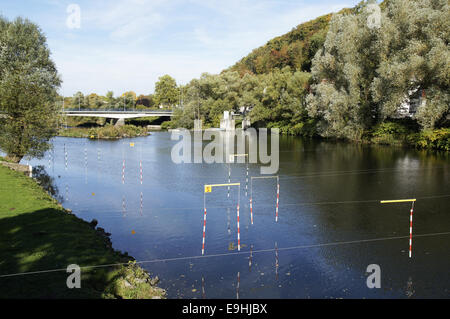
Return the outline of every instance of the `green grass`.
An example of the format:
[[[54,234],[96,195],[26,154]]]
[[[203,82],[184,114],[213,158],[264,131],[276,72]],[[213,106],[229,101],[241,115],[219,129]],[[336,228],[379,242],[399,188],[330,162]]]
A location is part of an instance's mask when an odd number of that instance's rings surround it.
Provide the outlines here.
[[[110,248],[109,240],[87,222],[80,219],[65,210],[33,180],[20,173],[11,170],[0,165],[0,275],[56,269],[65,269],[71,264],[82,266],[122,263],[126,263],[132,259]],[[81,270],[81,289],[68,289],[66,285],[68,273],[62,271],[6,277],[0,277],[0,298],[125,298],[163,296],[163,291],[147,283],[148,276],[138,267],[132,264],[127,266],[118,266]],[[133,285],[127,288],[124,284],[125,276],[144,279],[138,281],[141,285]],[[133,282],[132,278],[126,281]]]

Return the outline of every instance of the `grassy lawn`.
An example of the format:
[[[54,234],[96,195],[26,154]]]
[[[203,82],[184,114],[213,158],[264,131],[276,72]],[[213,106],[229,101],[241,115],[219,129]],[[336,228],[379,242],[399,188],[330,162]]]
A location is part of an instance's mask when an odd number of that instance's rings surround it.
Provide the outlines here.
[[[162,290],[151,285],[149,276],[135,265],[109,267],[81,270],[81,289],[67,289],[66,282],[68,273],[62,271],[5,277],[1,275],[56,269],[66,269],[69,264],[76,264],[81,266],[121,263],[126,263],[131,259],[110,248],[109,239],[88,223],[67,212],[33,180],[20,173],[10,170],[0,164],[0,298],[151,298],[165,295]]]

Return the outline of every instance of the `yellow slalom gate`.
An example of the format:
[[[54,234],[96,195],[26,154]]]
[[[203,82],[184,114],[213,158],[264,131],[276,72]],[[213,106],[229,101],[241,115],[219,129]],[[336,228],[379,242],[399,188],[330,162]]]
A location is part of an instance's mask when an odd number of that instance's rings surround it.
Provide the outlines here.
[[[412,256],[412,222],[413,214],[414,204],[416,201],[416,199],[401,199],[397,200],[381,200],[380,202],[381,204],[400,203],[411,202],[412,204],[410,212],[410,229],[409,248],[409,258],[413,257]]]
[[[399,200],[383,200],[379,202],[383,204],[388,203],[393,203],[410,202],[414,202],[417,200],[415,199],[403,199]]]
[[[206,224],[206,216],[207,212],[206,207],[206,195],[207,193],[211,193],[213,188],[216,187],[223,187],[238,186],[238,193],[237,214],[237,229],[238,247],[238,251],[240,251],[240,220],[239,215],[240,193],[240,183],[227,183],[223,184],[208,184],[204,185],[204,221],[203,228],[202,249],[202,255],[204,255],[205,247]]]
[[[250,204],[251,223],[253,226],[253,211],[252,207],[253,207],[252,197],[253,191],[252,192],[253,186],[253,179],[267,179],[276,178],[277,182],[277,191],[276,210],[276,216],[275,221],[278,222],[279,199],[279,189],[280,191],[279,184],[279,176],[277,175],[273,176],[252,176],[250,180],[250,200],[249,198]]]

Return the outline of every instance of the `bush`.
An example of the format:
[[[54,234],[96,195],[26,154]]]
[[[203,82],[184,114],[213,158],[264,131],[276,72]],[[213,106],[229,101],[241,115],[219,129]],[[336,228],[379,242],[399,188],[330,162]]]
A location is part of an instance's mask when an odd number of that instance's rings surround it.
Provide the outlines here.
[[[419,133],[411,135],[409,138],[409,143],[416,146],[418,148],[425,149],[425,148],[441,150],[450,151],[450,128],[440,128],[442,129],[429,130],[425,130]]]
[[[161,129],[163,130],[167,130],[173,128],[174,124],[172,121],[166,121],[162,123],[161,124]]]
[[[379,124],[375,127],[373,131],[369,134],[371,142],[378,144],[395,145],[401,145],[407,143],[407,137],[411,132],[406,126],[406,125],[395,122],[387,122]]]
[[[86,128],[73,128],[61,131],[59,135],[69,137],[76,137],[96,139],[116,139],[124,137],[130,137],[143,136],[148,134],[146,128],[136,126],[132,125],[125,125],[118,127],[116,127],[110,124],[106,124],[104,127]]]

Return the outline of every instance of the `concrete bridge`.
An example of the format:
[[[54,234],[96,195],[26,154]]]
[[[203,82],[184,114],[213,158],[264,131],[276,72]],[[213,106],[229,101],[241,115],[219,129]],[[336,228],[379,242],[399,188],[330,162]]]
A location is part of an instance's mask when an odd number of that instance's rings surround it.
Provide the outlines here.
[[[163,117],[161,116],[172,117],[174,112],[171,110],[137,110],[135,109],[131,110],[115,109],[111,110],[99,109],[65,109],[61,112],[67,116],[84,117],[99,117],[111,119],[117,119],[115,125],[118,126],[124,125],[124,119],[147,117]]]

